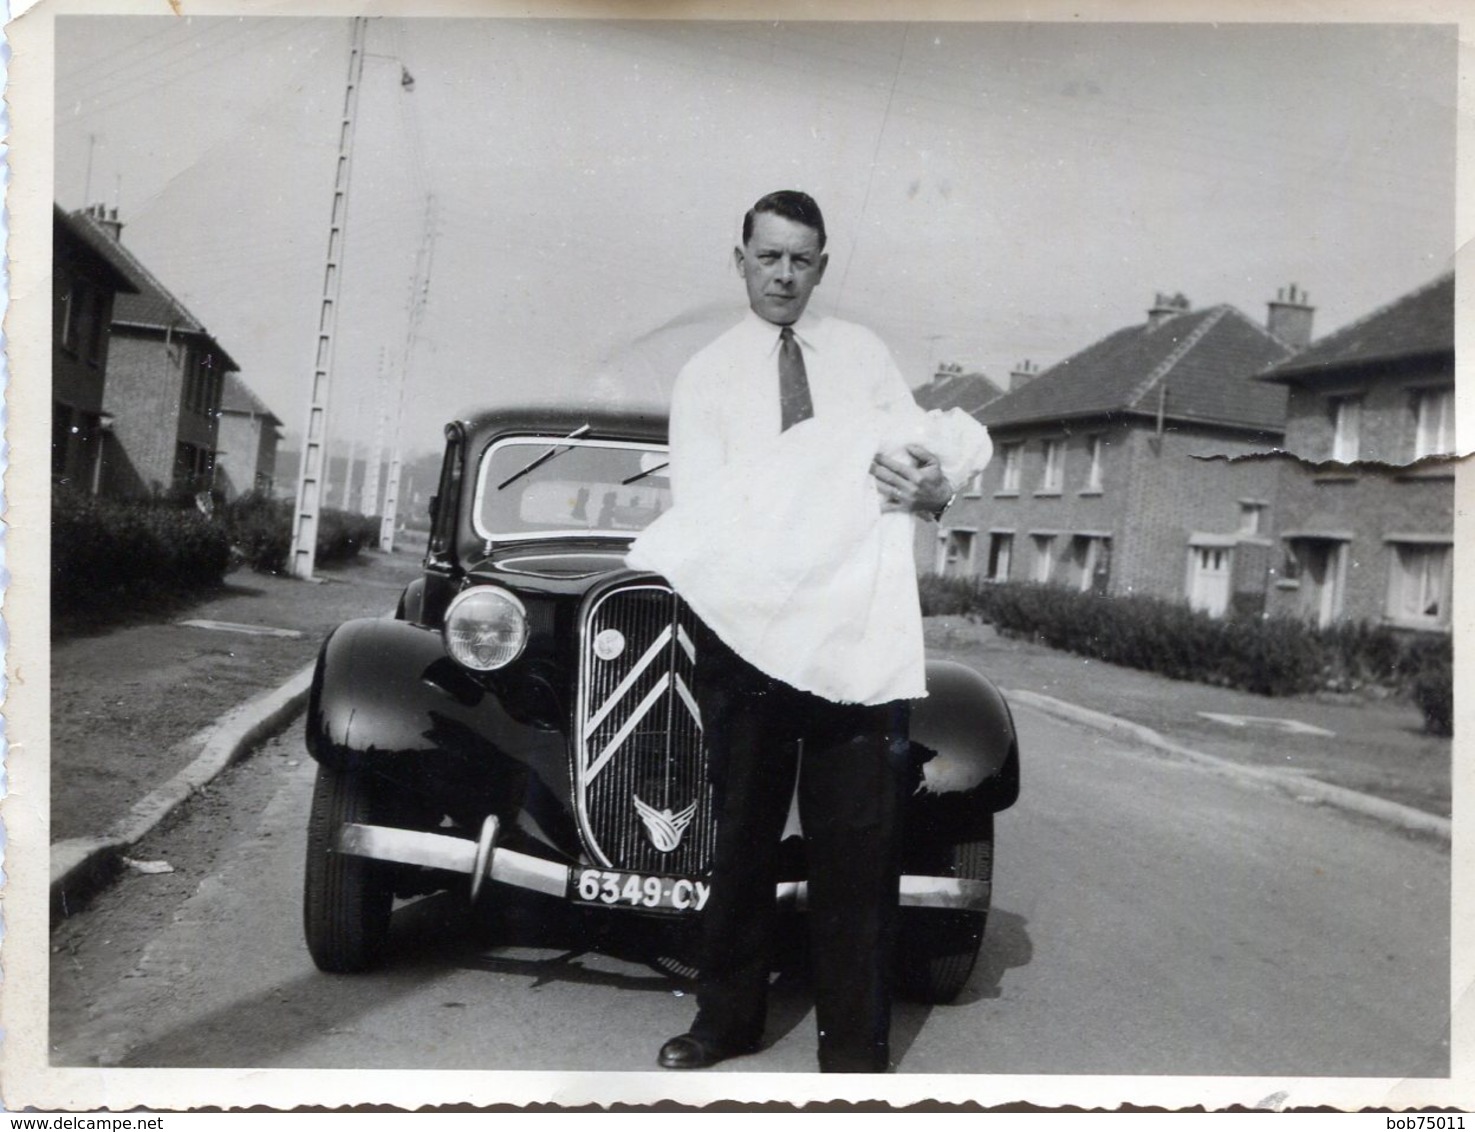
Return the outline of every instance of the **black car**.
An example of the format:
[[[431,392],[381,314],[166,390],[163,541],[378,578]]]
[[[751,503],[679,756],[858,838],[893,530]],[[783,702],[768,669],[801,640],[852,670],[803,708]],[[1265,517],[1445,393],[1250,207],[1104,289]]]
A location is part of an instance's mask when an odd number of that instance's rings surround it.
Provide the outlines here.
[[[473,414],[449,424],[423,574],[405,589],[393,618],[354,620],[337,628],[322,646],[310,694],[306,744],[319,767],[309,823],[304,908],[307,945],[319,968],[337,972],[364,971],[383,959],[395,900],[465,885],[477,905],[511,899],[510,885],[580,908],[586,916],[644,918],[653,930],[693,922],[706,901],[715,823],[692,680],[695,657],[691,613],[662,578],[626,568],[623,555],[637,533],[670,505],[664,411],[526,407]],[[960,992],[974,966],[990,905],[995,813],[1016,801],[1019,777],[1016,734],[1006,702],[989,682],[967,666],[935,661],[928,663],[928,695],[912,712],[913,790],[905,817],[899,983],[916,998],[945,1002]],[[802,844],[794,835],[780,896],[802,914],[805,898]]]

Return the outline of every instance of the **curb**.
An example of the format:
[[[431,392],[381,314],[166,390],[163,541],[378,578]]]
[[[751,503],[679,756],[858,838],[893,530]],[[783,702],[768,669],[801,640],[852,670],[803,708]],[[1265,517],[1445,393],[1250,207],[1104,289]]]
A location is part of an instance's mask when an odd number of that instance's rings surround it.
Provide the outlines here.
[[[50,907],[52,924],[74,911],[117,873],[124,855],[186,801],[262,741],[283,729],[305,705],[315,666],[314,661],[295,673],[284,684],[262,693],[224,714],[217,722],[177,744],[173,750],[192,756],[187,766],[139,802],[105,834],[98,838],[77,838],[54,843],[50,848]]]
[[[1452,836],[1452,821],[1415,808],[1309,777],[1268,768],[1250,766],[1193,750],[1175,743],[1148,727],[1045,695],[1024,690],[1008,689],[1003,692],[1011,702],[1029,705],[1048,714],[1110,734],[1122,736],[1225,776],[1259,782],[1288,793],[1298,801],[1326,804],[1385,822],[1408,831],[1434,836],[1448,843]]]

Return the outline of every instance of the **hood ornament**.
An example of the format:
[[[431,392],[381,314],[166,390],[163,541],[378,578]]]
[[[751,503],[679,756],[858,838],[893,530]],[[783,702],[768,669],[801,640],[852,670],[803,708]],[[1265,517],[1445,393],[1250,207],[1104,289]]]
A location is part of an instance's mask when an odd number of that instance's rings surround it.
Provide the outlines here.
[[[685,831],[695,815],[697,802],[693,802],[676,814],[669,808],[659,811],[632,794],[633,804],[645,827],[650,840],[657,850],[664,853],[669,853],[676,849]]]

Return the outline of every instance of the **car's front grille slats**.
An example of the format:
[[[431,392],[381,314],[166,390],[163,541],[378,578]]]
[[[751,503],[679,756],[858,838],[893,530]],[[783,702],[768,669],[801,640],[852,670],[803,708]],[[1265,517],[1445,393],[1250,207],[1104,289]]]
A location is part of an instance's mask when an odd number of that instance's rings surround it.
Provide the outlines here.
[[[714,823],[693,689],[693,615],[667,586],[647,580],[604,593],[589,603],[582,627],[575,770],[579,822],[591,851],[604,866],[637,872],[694,875],[707,871],[713,846]]]

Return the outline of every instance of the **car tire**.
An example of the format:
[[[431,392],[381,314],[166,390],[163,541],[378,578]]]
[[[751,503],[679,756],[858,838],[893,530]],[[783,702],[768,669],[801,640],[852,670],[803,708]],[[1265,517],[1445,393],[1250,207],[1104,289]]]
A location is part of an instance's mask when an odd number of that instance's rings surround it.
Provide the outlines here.
[[[334,848],[342,825],[352,822],[373,822],[378,815],[371,781],[362,773],[319,765],[309,817],[304,892],[304,931],[309,952],[318,969],[333,973],[355,973],[369,970],[382,963],[387,947],[393,898],[392,865],[339,852]]]
[[[987,925],[988,904],[983,909],[959,910],[928,908],[902,908],[900,916],[897,952],[899,990],[909,999],[928,1004],[945,1004],[954,1001],[964,989],[974,969]],[[992,814],[981,837],[951,846],[937,874],[984,882],[991,886],[994,851]]]

